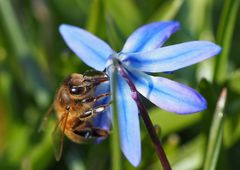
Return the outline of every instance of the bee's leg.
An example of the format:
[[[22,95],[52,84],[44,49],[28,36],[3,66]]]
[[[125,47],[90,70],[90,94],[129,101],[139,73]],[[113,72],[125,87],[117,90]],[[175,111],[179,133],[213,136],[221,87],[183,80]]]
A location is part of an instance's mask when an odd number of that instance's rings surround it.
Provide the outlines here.
[[[96,127],[88,126],[84,126],[86,127],[80,127],[73,130],[73,134],[74,133],[85,138],[86,139],[88,139],[100,137],[107,137],[109,135],[109,131],[108,130]]]
[[[94,127],[92,128],[93,136],[96,137],[107,137],[109,135],[109,131],[105,129],[96,127]]]
[[[87,120],[93,117],[99,113],[100,113],[106,110],[110,104],[109,102],[108,104],[100,105],[96,107],[92,108],[85,112],[79,115],[78,119],[79,117],[79,121],[80,120],[82,121]]]
[[[101,99],[110,95],[110,93],[104,93],[100,95],[93,97],[95,96],[91,97],[85,98],[78,101],[76,102],[79,102],[83,104],[84,103],[90,103],[98,101],[96,100],[101,100]]]

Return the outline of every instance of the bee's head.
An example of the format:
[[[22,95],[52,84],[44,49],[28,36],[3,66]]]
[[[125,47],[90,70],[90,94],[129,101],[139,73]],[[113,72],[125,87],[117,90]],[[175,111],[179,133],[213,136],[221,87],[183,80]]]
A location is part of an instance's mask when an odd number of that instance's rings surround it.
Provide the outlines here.
[[[71,74],[65,81],[65,85],[66,84],[70,93],[70,94],[75,95],[84,95],[93,90],[94,89],[94,85],[91,80],[86,79],[83,75],[75,73]]]

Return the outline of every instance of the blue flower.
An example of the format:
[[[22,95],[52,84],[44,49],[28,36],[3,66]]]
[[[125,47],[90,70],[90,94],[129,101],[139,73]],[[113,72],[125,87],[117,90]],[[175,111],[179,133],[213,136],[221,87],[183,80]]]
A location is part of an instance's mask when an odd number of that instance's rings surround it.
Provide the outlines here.
[[[111,68],[113,60],[118,60],[126,71],[139,92],[153,103],[162,109],[180,114],[185,114],[197,112],[204,110],[207,106],[206,100],[197,92],[193,89],[184,85],[162,77],[157,77],[151,76],[145,73],[167,72],[171,72],[199,62],[218,54],[222,49],[213,43],[206,41],[193,41],[170,46],[162,47],[163,43],[170,37],[170,35],[179,29],[179,23],[174,21],[168,21],[164,22],[156,22],[145,25],[133,32],[127,40],[121,52],[117,53],[106,43],[92,34],[80,28],[68,25],[60,25],[60,32],[70,49],[84,62],[91,67],[102,72],[106,68]],[[141,157],[141,152],[140,133],[138,108],[131,96],[130,88],[124,78],[118,73],[116,78],[117,84],[116,93],[118,109],[118,117],[120,129],[121,148],[123,153],[132,165],[136,166],[140,163]],[[96,121],[98,126],[105,128],[109,128],[110,118],[109,114],[101,114]],[[109,84],[105,83],[99,90],[110,91]]]

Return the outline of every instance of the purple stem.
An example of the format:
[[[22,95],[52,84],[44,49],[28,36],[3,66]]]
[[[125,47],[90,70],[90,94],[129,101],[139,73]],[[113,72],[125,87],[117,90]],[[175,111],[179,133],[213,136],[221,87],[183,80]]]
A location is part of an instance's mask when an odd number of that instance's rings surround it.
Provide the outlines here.
[[[160,141],[156,133],[156,131],[148,115],[148,113],[145,107],[142,102],[140,95],[135,86],[129,77],[127,73],[123,67],[122,66],[120,62],[118,62],[118,66],[119,72],[121,75],[127,82],[131,90],[132,94],[131,94],[133,99],[134,99],[140,111],[140,114],[145,124],[149,134],[153,143],[158,156],[164,170],[171,170],[171,167],[164,151]]]

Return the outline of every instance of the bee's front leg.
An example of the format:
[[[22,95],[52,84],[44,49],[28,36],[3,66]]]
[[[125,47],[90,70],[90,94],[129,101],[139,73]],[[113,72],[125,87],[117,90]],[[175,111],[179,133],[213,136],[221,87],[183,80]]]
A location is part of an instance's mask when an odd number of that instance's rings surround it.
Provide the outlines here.
[[[99,85],[99,84],[104,82],[109,81],[109,76],[104,72],[93,70],[88,70],[90,71],[86,71],[83,75],[85,80],[87,81],[91,81],[95,87],[96,86]]]

